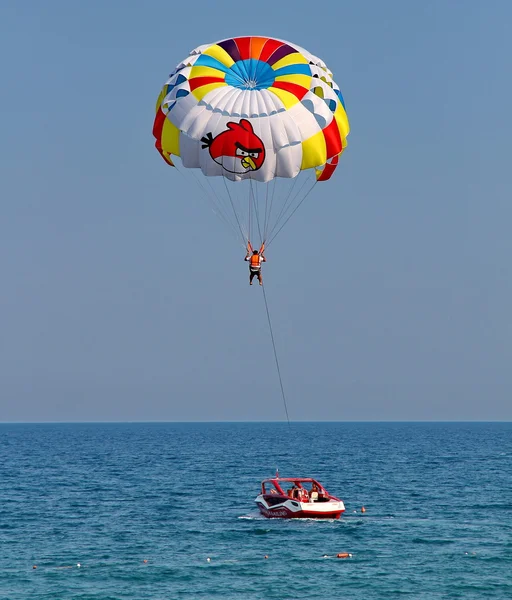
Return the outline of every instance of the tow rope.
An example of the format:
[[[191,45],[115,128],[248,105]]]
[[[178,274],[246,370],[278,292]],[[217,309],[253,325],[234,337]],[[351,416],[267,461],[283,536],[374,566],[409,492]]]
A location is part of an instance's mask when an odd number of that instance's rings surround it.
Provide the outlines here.
[[[277,370],[283,400],[288,426],[291,430],[291,427],[287,405],[286,397],[283,384],[282,379],[279,361],[277,352],[275,342],[271,320],[265,289],[265,285],[263,283],[262,287],[263,295],[269,327],[271,338]]]

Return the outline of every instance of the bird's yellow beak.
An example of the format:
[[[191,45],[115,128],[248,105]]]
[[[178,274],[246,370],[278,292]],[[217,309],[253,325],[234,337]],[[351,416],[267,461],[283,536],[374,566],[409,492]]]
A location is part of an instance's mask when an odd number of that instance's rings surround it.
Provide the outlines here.
[[[252,157],[248,156],[246,156],[241,162],[243,168],[247,169],[256,170],[256,165]]]

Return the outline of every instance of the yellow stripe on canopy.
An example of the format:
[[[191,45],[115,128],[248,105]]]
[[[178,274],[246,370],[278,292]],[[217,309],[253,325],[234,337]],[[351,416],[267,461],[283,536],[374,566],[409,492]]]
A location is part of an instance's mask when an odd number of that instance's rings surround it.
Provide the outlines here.
[[[204,66],[195,66],[192,67],[189,75],[189,79],[200,77],[220,77],[225,78],[225,73],[219,70],[212,67]]]
[[[192,93],[197,100],[200,101],[211,91],[217,88],[222,87],[227,85],[223,82],[216,82],[199,87],[192,91]]]
[[[309,62],[302,54],[298,53],[291,53],[281,59],[272,65],[272,70],[276,71],[281,68],[284,67],[296,64],[309,64]]]
[[[299,100],[295,95],[289,92],[272,86],[267,89],[276,95],[282,102],[286,109],[289,109],[297,104]]]
[[[326,145],[323,131],[320,131],[303,142],[302,145],[303,154],[301,168],[302,170],[322,165],[326,163],[327,157]]]
[[[287,75],[282,75],[275,78],[276,81],[282,81],[288,83],[293,83],[301,86],[309,90],[312,78],[310,75],[298,74],[291,74]]]
[[[350,129],[348,118],[346,113],[341,103],[338,103],[334,116],[339,129],[340,133],[342,139],[346,137],[349,133]]]
[[[231,57],[224,49],[217,45],[213,45],[206,50],[203,54],[213,57],[227,67],[231,67],[235,61]]]
[[[165,85],[162,89],[158,97],[156,104],[155,111],[158,112],[166,95],[167,95],[167,85]]]
[[[173,155],[180,156],[180,149],[179,140],[180,130],[167,118],[166,118],[163,126],[161,136],[161,140],[162,150],[168,153]]]

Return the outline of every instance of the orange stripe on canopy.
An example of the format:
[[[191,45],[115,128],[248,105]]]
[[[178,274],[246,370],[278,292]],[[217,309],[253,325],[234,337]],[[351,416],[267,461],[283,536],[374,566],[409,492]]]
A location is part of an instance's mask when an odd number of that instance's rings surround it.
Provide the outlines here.
[[[250,46],[251,48],[251,58],[256,59],[260,59],[261,54],[264,46],[268,39],[269,38],[256,37],[252,37]]]

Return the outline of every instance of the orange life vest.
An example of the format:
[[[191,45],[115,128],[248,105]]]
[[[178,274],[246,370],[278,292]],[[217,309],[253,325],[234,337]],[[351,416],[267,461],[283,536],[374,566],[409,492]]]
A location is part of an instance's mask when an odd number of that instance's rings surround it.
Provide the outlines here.
[[[251,270],[259,270],[260,268],[260,255],[258,254],[252,254],[250,258],[250,266]]]

